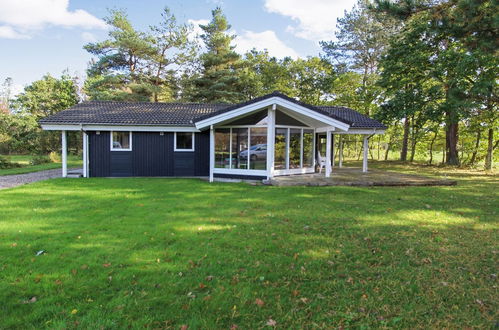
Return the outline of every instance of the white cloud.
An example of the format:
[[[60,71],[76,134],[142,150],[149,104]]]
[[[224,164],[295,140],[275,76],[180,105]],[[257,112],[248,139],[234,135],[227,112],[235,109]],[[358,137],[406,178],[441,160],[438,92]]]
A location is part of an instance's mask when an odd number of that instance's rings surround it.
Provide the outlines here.
[[[81,37],[84,42],[93,42],[97,41],[97,39],[95,35],[89,32],[86,31],[81,33]]]
[[[355,0],[265,0],[265,9],[269,12],[278,14],[289,17],[299,24],[296,26],[288,26],[288,31],[301,38],[314,41],[327,40],[332,40],[336,27],[337,18],[343,16],[345,10],[350,10],[356,2]]]
[[[69,0],[2,0],[0,3],[0,23],[4,24],[3,28],[8,27],[11,33],[4,33],[7,35],[27,36],[37,30],[43,29],[48,26],[58,26],[67,28],[74,27],[78,27],[88,29],[106,29],[106,23],[102,20],[81,9],[77,9],[73,11],[68,10]]]
[[[30,37],[29,35],[23,34],[16,31],[11,27],[6,25],[2,26],[0,26],[0,38],[13,39],[29,39]]]
[[[192,19],[188,19],[188,24],[192,24],[193,26],[193,30],[188,37],[190,40],[194,40],[197,37],[204,33],[204,32],[199,25],[205,25],[209,24],[210,20],[206,19],[202,19],[196,20]]]
[[[270,55],[278,58],[282,58],[288,56],[295,58],[299,57],[297,52],[293,49],[282,42],[277,36],[274,31],[269,30],[261,32],[245,31],[240,35],[237,36],[235,40],[236,47],[236,51],[240,53],[244,53],[254,48],[258,50],[262,50],[266,49]]]

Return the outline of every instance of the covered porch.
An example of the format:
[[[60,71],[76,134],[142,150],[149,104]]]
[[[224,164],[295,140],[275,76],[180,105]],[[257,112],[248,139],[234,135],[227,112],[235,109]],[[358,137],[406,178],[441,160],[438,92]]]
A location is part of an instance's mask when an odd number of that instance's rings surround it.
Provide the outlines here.
[[[309,175],[320,171],[325,178],[330,178],[335,169],[342,167],[342,158],[335,160],[335,139],[338,139],[337,148],[342,148],[341,136],[348,134],[361,135],[363,140],[363,157],[362,168],[356,170],[359,174],[368,172],[368,142],[371,135],[384,133],[384,129],[353,127],[352,123],[317,109],[308,107],[276,97],[221,113],[196,123],[197,129],[210,128],[210,182],[216,178],[257,179],[271,180],[277,177],[303,175],[304,179]],[[341,151],[337,154],[342,155]]]

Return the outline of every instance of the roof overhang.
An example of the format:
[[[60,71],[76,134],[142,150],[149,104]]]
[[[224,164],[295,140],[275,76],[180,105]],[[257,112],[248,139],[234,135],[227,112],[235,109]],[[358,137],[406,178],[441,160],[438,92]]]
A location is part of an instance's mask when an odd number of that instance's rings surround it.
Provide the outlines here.
[[[212,125],[221,125],[236,118],[241,117],[274,105],[287,110],[291,112],[295,112],[300,118],[308,118],[312,121],[320,122],[322,126],[332,126],[343,131],[348,131],[350,125],[314,110],[290,101],[278,96],[273,96],[256,102],[233,109],[229,111],[214,115],[210,117],[195,122],[195,125],[198,130],[206,129]]]
[[[133,131],[138,132],[142,131],[147,132],[200,132],[200,130],[192,126],[165,126],[143,125],[121,125],[99,124],[56,124],[42,123],[41,126],[43,130],[70,131]]]
[[[363,135],[382,134],[386,133],[384,128],[351,128],[347,131],[335,131],[333,127],[321,127],[316,129],[317,134],[318,133],[324,133],[328,131],[334,131],[336,132],[334,134],[352,135],[356,134]]]

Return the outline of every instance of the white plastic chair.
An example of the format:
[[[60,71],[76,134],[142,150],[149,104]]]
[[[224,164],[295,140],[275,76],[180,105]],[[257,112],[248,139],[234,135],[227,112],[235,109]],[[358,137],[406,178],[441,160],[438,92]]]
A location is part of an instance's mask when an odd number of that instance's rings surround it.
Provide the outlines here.
[[[323,172],[322,171],[322,168],[325,168],[326,164],[326,158],[321,156],[320,152],[318,152],[317,158],[319,169],[319,173]]]

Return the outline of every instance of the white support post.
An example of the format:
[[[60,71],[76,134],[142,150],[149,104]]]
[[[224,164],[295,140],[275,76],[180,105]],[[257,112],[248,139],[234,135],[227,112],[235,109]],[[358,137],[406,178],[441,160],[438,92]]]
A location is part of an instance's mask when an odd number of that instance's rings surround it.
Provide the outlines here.
[[[363,168],[362,170],[365,174],[368,170],[368,136],[366,135],[364,136],[363,145]]]
[[[83,153],[82,151],[83,157],[83,177],[86,178],[88,177],[88,136],[86,132],[84,131],[82,132],[83,148]]]
[[[61,152],[62,164],[62,177],[67,177],[67,141],[66,132],[67,131],[63,130],[61,136],[61,142],[62,148]]]
[[[341,168],[342,168],[343,164],[343,138],[341,134],[339,137],[339,160],[338,167]]]
[[[267,179],[271,179],[274,175],[274,161],[275,139],[275,122],[276,104],[274,104],[268,108],[267,136]]]
[[[335,150],[336,152],[335,143],[335,139],[336,141],[335,135],[332,135],[332,149],[331,164],[332,162],[331,166],[333,170],[335,166]]]
[[[331,135],[332,137],[331,131],[328,130],[326,133],[326,168],[325,177],[330,177],[331,173]]]
[[[209,171],[209,182],[213,182],[214,177],[213,172],[214,172],[215,154],[215,134],[214,129],[212,124],[210,127],[210,152]]]

